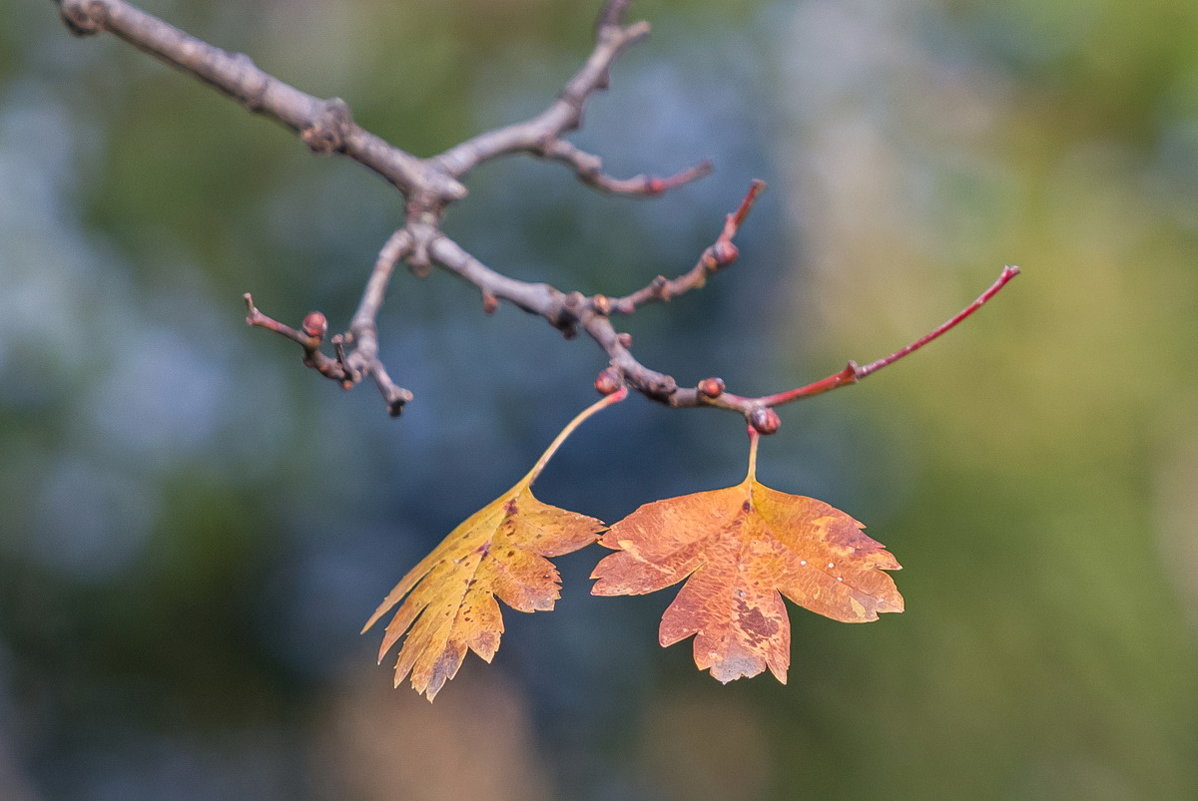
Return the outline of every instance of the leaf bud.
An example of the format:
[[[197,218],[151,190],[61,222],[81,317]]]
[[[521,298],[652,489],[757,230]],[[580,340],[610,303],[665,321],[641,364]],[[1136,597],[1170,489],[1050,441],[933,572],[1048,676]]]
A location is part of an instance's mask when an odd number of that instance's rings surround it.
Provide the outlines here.
[[[624,332],[617,333],[617,342],[624,348],[629,350],[632,346],[633,340],[631,334]]]
[[[719,397],[725,391],[725,383],[721,378],[715,377],[709,377],[700,381],[697,388],[699,392],[704,396],[711,399]]]
[[[748,416],[748,421],[751,426],[762,435],[771,435],[777,432],[781,424],[780,418],[772,408],[760,406],[753,409]]]
[[[599,373],[595,381],[595,387],[598,392],[603,395],[610,395],[618,391],[623,385],[621,374],[615,367],[608,367]]]
[[[737,259],[739,255],[739,250],[731,241],[725,240],[721,240],[714,243],[712,254],[716,262],[715,269],[726,266]]]
[[[317,311],[307,314],[302,323],[302,330],[307,336],[320,339],[327,333],[328,325],[327,319],[323,313]]]

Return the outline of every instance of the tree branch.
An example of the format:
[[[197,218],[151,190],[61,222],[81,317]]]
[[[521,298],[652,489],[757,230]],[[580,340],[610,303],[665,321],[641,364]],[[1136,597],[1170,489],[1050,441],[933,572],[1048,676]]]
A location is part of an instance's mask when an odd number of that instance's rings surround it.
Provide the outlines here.
[[[890,355],[861,367],[851,360],[843,370],[812,383],[784,392],[757,399],[761,404],[773,407],[842,387],[857,383],[869,375],[891,364],[921,348],[943,335],[977,311],[1000,291],[1006,284],[1020,273],[1020,267],[1007,265],[994,283],[974,301],[957,314],[927,334]]]
[[[642,289],[620,298],[561,291],[547,284],[519,281],[486,266],[440,230],[447,207],[467,194],[460,179],[484,161],[521,153],[563,163],[594,189],[618,194],[651,196],[706,175],[712,167],[707,161],[663,179],[646,175],[621,180],[603,174],[601,158],[581,150],[561,137],[579,128],[588,98],[608,84],[610,67],[623,50],[649,33],[648,23],[623,23],[628,0],[608,0],[598,16],[595,45],[588,59],[546,111],[530,119],[477,135],[430,159],[420,159],[355,125],[347,104],[336,98],[324,100],[308,95],[261,70],[245,55],[228,53],[191,36],[121,0],[56,0],[66,24],[79,36],[106,30],[223,92],[251,110],[271,118],[297,133],[314,153],[342,153],[386,178],[406,199],[406,219],[381,248],[347,332],[330,337],[334,357],[321,351],[329,325],[323,312],[311,312],[296,330],[260,312],[249,293],[244,294],[248,324],[273,331],[301,345],[304,364],[348,389],[368,377],[376,384],[393,417],[400,413],[413,394],[394,383],[379,356],[378,317],[396,265],[403,261],[419,276],[437,265],[479,288],[484,311],[492,313],[503,300],[543,318],[569,338],[583,329],[607,355],[609,363],[595,383],[607,395],[627,386],[671,407],[709,407],[737,411],[760,433],[774,433],[780,422],[772,407],[854,383],[931,342],[974,313],[1019,272],[1009,266],[995,284],[961,313],[907,347],[862,368],[853,363],[837,374],[785,392],[754,398],[728,393],[721,378],[705,378],[694,387],[679,387],[674,378],[644,365],[633,356],[631,337],[614,329],[611,314],[631,315],[644,304],[665,301],[706,284],[707,276],[735,262],[739,252],[733,241],[765,184],[754,180],[738,208],[726,217],[721,233],[687,272],[671,280],[660,276]]]
[[[534,145],[529,152],[538,157],[562,163],[572,168],[582,182],[600,191],[608,193],[652,197],[706,176],[712,171],[712,164],[708,159],[668,177],[659,177],[642,174],[626,179],[613,178],[602,172],[602,158],[581,150],[571,143],[560,139],[551,139],[540,145]]]
[[[729,265],[739,257],[739,251],[732,241],[757,198],[765,188],[765,182],[755,178],[737,210],[727,216],[721,233],[714,243],[703,251],[694,267],[686,273],[671,281],[659,275],[649,285],[625,297],[611,300],[611,312],[628,315],[645,303],[653,301],[665,302],[690,290],[703,287],[709,275]]]
[[[498,157],[522,152],[534,153],[557,138],[578,128],[586,101],[594,92],[608,85],[610,65],[626,47],[649,33],[649,23],[641,22],[628,26],[610,20],[614,16],[608,13],[613,7],[627,4],[609,4],[601,15],[597,30],[595,47],[584,66],[572,77],[556,100],[542,113],[531,119],[480,134],[445,151],[434,159],[451,175],[460,178],[481,163]]]
[[[82,36],[106,30],[232,97],[252,111],[270,117],[298,134],[311,150],[318,153],[341,152],[385,178],[405,194],[436,179],[436,191],[455,197],[465,196],[465,188],[443,174],[435,175],[422,167],[420,160],[354,124],[347,104],[338,98],[323,100],[307,94],[262,71],[245,54],[232,54],[206,43],[121,0],[60,0],[60,12],[73,32]]]
[[[483,162],[505,156],[524,153],[562,163],[574,170],[583,182],[599,190],[616,194],[655,195],[710,174],[712,164],[706,161],[668,177],[661,178],[643,175],[628,179],[617,179],[603,174],[601,158],[584,152],[561,137],[579,128],[587,100],[597,91],[608,87],[610,67],[623,50],[648,34],[650,25],[644,21],[625,26],[621,20],[629,0],[608,2],[600,13],[596,30],[596,45],[584,66],[572,77],[556,100],[545,111],[533,118],[478,135],[447,150],[433,159],[450,174],[459,179]]]

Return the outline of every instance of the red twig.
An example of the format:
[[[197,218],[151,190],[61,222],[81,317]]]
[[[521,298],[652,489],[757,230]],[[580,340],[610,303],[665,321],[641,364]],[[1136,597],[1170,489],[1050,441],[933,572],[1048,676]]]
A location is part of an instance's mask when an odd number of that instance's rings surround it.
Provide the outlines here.
[[[956,315],[927,334],[890,355],[861,367],[851,361],[844,369],[819,381],[781,393],[756,399],[764,406],[772,407],[855,383],[923,347],[943,335],[976,312],[993,297],[1011,280],[1021,272],[1017,266],[1006,266],[996,281],[973,302]]]
[[[319,349],[327,328],[327,320],[321,312],[313,312],[306,316],[301,330],[294,329],[262,313],[255,305],[251,293],[245,293],[243,297],[247,308],[246,324],[275,332],[301,345],[304,352],[303,364],[315,369],[324,376],[342,383],[352,382],[351,374],[341,360],[328,357]]]

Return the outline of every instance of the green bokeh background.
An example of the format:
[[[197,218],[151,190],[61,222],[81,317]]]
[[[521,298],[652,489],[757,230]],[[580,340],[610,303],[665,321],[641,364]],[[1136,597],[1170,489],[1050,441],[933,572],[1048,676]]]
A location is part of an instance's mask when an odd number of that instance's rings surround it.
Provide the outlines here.
[[[398,277],[381,320],[385,358],[418,399],[394,422],[368,386],[345,395],[301,367],[290,344],[242,324],[241,292],[286,321],[318,308],[343,327],[375,254],[403,212],[398,196],[354,163],[309,155],[295,138],[107,35],[78,41],[65,33],[52,3],[14,0],[0,17],[0,798],[9,799],[720,799],[1189,799],[1198,795],[1198,106],[1198,6],[1187,0],[1144,2],[635,2],[655,34],[623,57],[574,142],[603,155],[613,174],[668,173],[710,156],[718,171],[707,180],[650,202],[596,196],[557,166],[517,159],[480,168],[446,229],[487,264],[521,278],[616,295],[689,267],[755,176],[772,185],[739,237],[742,259],[702,290],[629,320],[640,358],[688,383],[715,373],[744,395],[780,390],[892,351],[966,304],[1010,262],[1026,273],[961,330],[862,385],[783,409],[783,430],[763,444],[760,478],[778,489],[820,497],[856,516],[899,557],[908,611],[868,626],[843,626],[795,609],[790,684],[764,676],[723,687],[692,668],[688,644],[658,649],[655,624],[669,598],[593,599],[586,593],[593,552],[563,558],[564,595],[554,615],[508,615],[504,645],[491,667],[472,657],[432,707],[373,666],[374,638],[356,632],[390,585],[458,521],[509,486],[592,393],[601,353],[509,308],[485,318],[474,290],[444,275]],[[317,95],[345,97],[360,124],[421,156],[542,109],[586,55],[596,3],[546,0],[175,2],[145,8]],[[743,427],[724,414],[669,410],[636,398],[586,423],[537,484],[544,500],[613,520],[652,499],[731,484],[743,474]]]

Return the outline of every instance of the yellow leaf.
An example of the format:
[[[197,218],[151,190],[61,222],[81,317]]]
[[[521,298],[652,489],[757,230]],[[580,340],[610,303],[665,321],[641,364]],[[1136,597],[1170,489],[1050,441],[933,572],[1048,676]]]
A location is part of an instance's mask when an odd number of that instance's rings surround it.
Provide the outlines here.
[[[504,627],[497,599],[521,612],[551,611],[560,594],[560,577],[550,558],[569,553],[593,543],[606,524],[599,520],[540,502],[530,488],[552,455],[571,432],[589,416],[626,396],[625,389],[598,401],[571,421],[544,453],[532,470],[508,491],[460,524],[395,586],[364,627],[363,633],[398,604],[399,608],[388,625],[378,654],[380,662],[402,636],[403,640],[395,670],[396,687],[410,674],[412,687],[432,700],[448,680],[455,676],[469,648],[489,663],[497,650]]]

